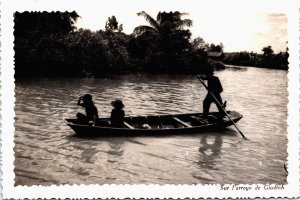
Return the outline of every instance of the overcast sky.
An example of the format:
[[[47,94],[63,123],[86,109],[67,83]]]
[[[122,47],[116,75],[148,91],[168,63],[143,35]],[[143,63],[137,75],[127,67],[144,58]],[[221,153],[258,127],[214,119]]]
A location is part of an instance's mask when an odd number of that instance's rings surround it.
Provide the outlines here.
[[[226,52],[247,51],[261,52],[262,47],[270,45],[276,52],[285,51],[287,44],[287,24],[288,20],[287,13],[288,9],[287,4],[280,0],[275,1],[269,0],[212,0],[208,1],[194,0],[150,0],[104,0],[100,1],[93,1],[93,7],[84,7],[75,11],[82,17],[77,22],[76,26],[79,28],[86,28],[94,31],[104,29],[105,23],[110,16],[115,15],[119,24],[123,24],[124,32],[128,34],[132,33],[134,28],[140,25],[148,25],[142,16],[138,17],[136,13],[144,11],[156,18],[158,11],[177,11],[189,13],[187,17],[193,21],[193,27],[190,28],[193,38],[198,37],[202,37],[206,42],[216,44],[223,43]]]

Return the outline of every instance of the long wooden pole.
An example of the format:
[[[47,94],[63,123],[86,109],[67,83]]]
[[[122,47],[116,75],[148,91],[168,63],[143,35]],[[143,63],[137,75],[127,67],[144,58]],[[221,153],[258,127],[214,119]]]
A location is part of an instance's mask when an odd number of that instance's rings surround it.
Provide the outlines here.
[[[228,118],[232,123],[238,131],[242,136],[244,139],[247,139],[244,135],[239,129],[235,123],[230,117],[226,110],[225,109],[213,94],[212,92],[208,90],[208,88],[204,82],[203,82],[199,76],[196,76],[196,77],[203,85],[206,89],[212,96],[215,100],[215,102],[219,105],[217,106],[221,107]]]

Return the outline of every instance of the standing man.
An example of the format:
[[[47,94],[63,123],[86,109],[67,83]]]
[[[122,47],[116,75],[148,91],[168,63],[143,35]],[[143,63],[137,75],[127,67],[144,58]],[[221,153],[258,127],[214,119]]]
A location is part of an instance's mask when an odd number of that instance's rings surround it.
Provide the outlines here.
[[[214,69],[211,67],[210,69],[209,67],[205,74],[207,76],[199,76],[199,78],[200,78],[207,81],[208,92],[203,102],[203,116],[206,117],[208,115],[211,103],[215,103],[219,111],[221,117],[225,116],[224,115],[224,112],[221,106],[225,107],[225,103],[223,106],[222,98],[221,97],[221,93],[223,90],[221,83],[218,77],[214,76]],[[215,99],[216,98],[218,100],[219,104],[218,104]],[[214,98],[211,94],[211,93],[216,97]]]

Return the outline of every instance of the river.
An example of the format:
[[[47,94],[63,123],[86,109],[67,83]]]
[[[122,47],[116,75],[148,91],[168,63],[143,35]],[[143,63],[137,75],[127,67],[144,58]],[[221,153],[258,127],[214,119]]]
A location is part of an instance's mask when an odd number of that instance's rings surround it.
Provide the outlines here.
[[[202,112],[202,102],[206,94],[205,89],[197,79],[191,75],[126,75],[109,78],[42,78],[20,79],[16,80],[15,97],[15,162],[15,185],[26,185],[79,184],[225,184],[245,184],[266,183],[284,184],[287,176],[284,165],[287,160],[287,104],[288,100],[287,83],[287,71],[254,68],[229,68],[223,71],[216,72],[222,83],[224,90],[221,97],[227,101],[227,109],[238,111],[245,117],[237,125],[249,140],[244,140],[232,126],[222,132],[208,132],[181,136],[177,135],[154,137],[120,137],[87,139],[74,137],[73,132],[62,119],[74,117],[77,112],[85,111],[76,105],[79,96],[86,93],[92,94],[94,102],[98,109],[100,117],[109,117],[112,108],[110,102],[116,98],[122,98],[126,115],[140,115],[178,113]],[[214,104],[210,110],[217,110]]]

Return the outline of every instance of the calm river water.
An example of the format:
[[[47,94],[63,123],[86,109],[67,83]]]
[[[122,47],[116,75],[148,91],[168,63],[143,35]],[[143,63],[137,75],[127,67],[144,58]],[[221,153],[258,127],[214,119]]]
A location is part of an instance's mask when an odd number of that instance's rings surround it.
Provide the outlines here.
[[[76,105],[79,96],[86,93],[91,93],[98,109],[100,117],[108,117],[112,108],[110,102],[116,98],[122,98],[125,105],[125,111],[127,115],[140,115],[178,113],[202,112],[202,102],[207,92],[194,76],[142,75],[119,76],[105,79],[67,78],[45,78],[21,80],[16,80],[15,125],[15,185],[81,184],[146,184],[150,183],[161,184],[221,184],[232,183],[236,184],[269,183],[283,184],[287,175],[284,169],[284,164],[287,160],[287,72],[267,69],[249,68],[240,69],[231,68],[216,73],[222,83],[224,90],[222,94],[223,99],[227,101],[227,109],[238,111],[245,116],[237,125],[250,140],[243,140],[233,126],[221,132],[210,132],[180,136],[148,137],[131,137],[84,139],[73,136],[73,132],[62,119],[74,117],[77,112],[85,111]],[[210,110],[217,110],[213,104]]]

